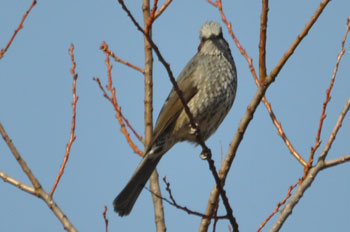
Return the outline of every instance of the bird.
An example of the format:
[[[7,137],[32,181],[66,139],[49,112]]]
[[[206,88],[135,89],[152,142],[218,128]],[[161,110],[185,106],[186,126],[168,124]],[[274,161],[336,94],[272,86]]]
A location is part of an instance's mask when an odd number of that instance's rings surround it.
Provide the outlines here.
[[[235,98],[237,87],[237,73],[236,68],[229,45],[223,36],[222,29],[219,23],[212,21],[207,21],[200,27],[200,44],[197,52],[194,56],[188,63],[176,79],[177,84],[199,129],[200,137],[205,141],[215,132],[226,116],[231,108]],[[129,215],[137,199],[149,178],[164,154],[178,142],[186,141],[198,145],[195,133],[191,127],[190,122],[183,105],[176,91],[173,87],[160,112],[153,131],[151,140],[145,151],[145,155],[127,184],[113,202],[114,211],[121,216]]]

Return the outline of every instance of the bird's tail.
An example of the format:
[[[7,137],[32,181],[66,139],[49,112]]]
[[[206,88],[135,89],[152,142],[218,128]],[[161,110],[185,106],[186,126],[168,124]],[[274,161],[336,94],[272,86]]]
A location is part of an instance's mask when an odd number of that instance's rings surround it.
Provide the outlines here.
[[[162,156],[160,155],[156,156],[148,154],[146,154],[131,178],[125,187],[115,199],[113,203],[114,208],[115,212],[122,216],[128,215],[131,211],[138,197],[155,168]]]

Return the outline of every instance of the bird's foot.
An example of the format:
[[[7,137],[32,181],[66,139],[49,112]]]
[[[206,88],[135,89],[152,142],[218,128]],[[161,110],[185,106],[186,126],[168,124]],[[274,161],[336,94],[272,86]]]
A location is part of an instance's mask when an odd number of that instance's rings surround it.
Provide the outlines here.
[[[205,149],[207,150],[202,150],[201,155],[200,153],[200,158],[203,160],[208,160],[206,159],[211,158],[211,153],[210,149]]]
[[[188,125],[190,126],[190,132],[188,132],[192,135],[196,135],[199,134],[200,130],[198,123],[195,123],[195,128],[190,125],[192,124]]]

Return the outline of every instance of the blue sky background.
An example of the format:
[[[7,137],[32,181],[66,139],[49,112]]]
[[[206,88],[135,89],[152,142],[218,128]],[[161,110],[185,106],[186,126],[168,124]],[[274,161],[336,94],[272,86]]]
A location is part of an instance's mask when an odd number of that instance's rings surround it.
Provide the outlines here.
[[[38,1],[12,45],[0,63],[0,120],[25,160],[47,191],[51,188],[59,169],[69,137],[72,98],[71,91],[72,78],[69,71],[71,63],[68,51],[70,44],[74,42],[78,76],[77,91],[79,98],[77,109],[76,141],[73,145],[69,162],[53,198],[79,231],[104,231],[103,208],[108,205],[109,231],[154,231],[153,208],[149,192],[143,191],[130,216],[121,218],[112,211],[112,201],[126,183],[140,160],[131,150],[121,132],[112,107],[102,96],[101,92],[92,78],[97,76],[106,84],[105,55],[98,48],[104,39],[117,56],[143,68],[143,39],[116,1]],[[345,30],[345,19],[350,16],[350,2],[346,0],[331,1],[320,18],[289,60],[267,92],[267,97],[284,129],[297,151],[306,159],[314,142],[323,103]],[[271,121],[265,107],[261,104],[247,130],[227,179],[225,187],[241,231],[256,231],[260,224],[273,210],[277,202],[284,198],[290,185],[294,184],[303,172],[301,165],[291,156]],[[349,164],[343,164],[320,173],[284,225],[282,231],[348,231],[350,227],[350,207]],[[154,39],[176,76],[196,52],[199,41],[199,28],[207,20],[221,21],[218,11],[204,0],[174,2],[155,23],[153,29]],[[206,163],[199,158],[200,148],[186,143],[177,145],[166,154],[158,166],[160,177],[166,176],[179,203],[197,211],[204,211],[214,182]],[[0,182],[0,231],[63,231],[62,225],[42,201],[6,183]],[[269,73],[319,5],[319,1],[276,1],[270,1],[267,41],[267,67]],[[224,28],[224,35],[230,45],[238,71],[238,91],[233,108],[219,129],[206,143],[212,150],[217,166],[221,158],[221,148],[224,155],[256,88],[247,64]],[[144,134],[143,113],[143,75],[123,65],[114,63],[113,76],[119,102],[125,115],[139,133]],[[260,1],[223,1],[224,9],[240,42],[252,58],[257,69],[258,55]],[[323,147],[349,94],[350,78],[350,56],[347,52],[342,60],[329,105],[321,139],[323,143],[316,155]],[[32,1],[0,1],[0,48],[4,47]],[[197,231],[200,219],[165,204],[167,231]],[[155,56],[154,69],[154,120],[172,86],[164,69]],[[0,170],[29,184],[5,143],[0,139]],[[350,122],[348,114],[327,159],[333,159],[349,153]],[[140,1],[126,1],[139,22],[143,21]],[[228,221],[219,221],[217,231],[228,231]],[[277,217],[273,217],[263,231],[268,231]],[[221,207],[222,214],[226,211]]]

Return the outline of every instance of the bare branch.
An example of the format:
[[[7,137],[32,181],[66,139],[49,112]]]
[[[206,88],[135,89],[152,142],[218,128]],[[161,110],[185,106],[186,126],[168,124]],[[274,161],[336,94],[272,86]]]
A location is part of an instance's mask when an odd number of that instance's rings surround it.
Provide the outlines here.
[[[284,131],[280,122],[278,122],[278,121],[273,111],[272,112],[271,104],[267,101],[266,97],[263,97],[262,100],[268,111],[272,121],[276,128],[278,133],[283,140],[285,144],[289,150],[292,155],[305,167],[307,166],[307,163],[295,149],[290,141],[286,135]]]
[[[272,71],[271,71],[267,80],[267,82],[273,82],[275,78],[281,70],[289,58],[294,52],[297,47],[303,39],[306,36],[325,8],[330,1],[331,0],[323,0],[309,21],[302,30],[286,52],[285,52],[283,56]]]
[[[22,158],[16,148],[7,134],[1,123],[0,124],[0,133],[10,150],[13,155],[21,167],[23,171],[27,176],[33,185],[35,189],[37,189],[41,188],[41,186],[39,182],[29,168],[26,163]]]
[[[151,14],[149,14],[149,0],[147,0],[148,4],[147,3],[148,8],[147,12],[147,16],[144,15],[144,19],[147,18],[148,20],[147,25],[145,20],[145,22],[146,26],[145,24],[145,33],[149,35],[150,29],[153,23],[155,18],[155,14],[157,9],[158,0],[154,0],[153,6],[152,9]],[[145,7],[145,5],[142,6]],[[145,11],[144,12],[145,14]]]
[[[71,232],[75,232],[77,231],[66,215],[62,211],[55,202],[50,195],[43,190],[39,182],[30,170],[22,158],[13,144],[11,140],[8,136],[6,132],[0,122],[0,133],[12,153],[21,167],[24,172],[28,177],[33,184],[34,188],[30,189],[31,187],[25,185],[25,184],[21,183],[13,178],[8,177],[6,180],[20,189],[36,196],[43,200],[47,204],[49,209],[55,214],[58,219],[62,224],[65,230]],[[4,172],[1,175],[4,180],[5,177]]]
[[[259,51],[259,70],[260,82],[264,84],[267,73],[266,75],[266,35],[268,16],[268,9],[269,11],[268,4],[268,0],[262,0],[262,5],[260,23],[260,32]]]
[[[62,163],[54,184],[50,192],[50,196],[52,196],[63,174],[64,170],[69,158],[71,147],[76,138],[75,134],[76,114],[76,108],[77,102],[79,97],[76,94],[76,82],[78,78],[78,76],[75,71],[76,65],[73,52],[74,50],[74,46],[72,43],[71,46],[69,50],[69,54],[71,58],[72,66],[70,70],[73,77],[72,94],[73,92],[72,113],[72,118],[70,134],[70,138],[68,143],[66,146],[66,150],[63,162]]]
[[[350,96],[344,106],[342,111],[339,116],[335,126],[332,131],[330,136],[328,140],[319,157],[319,160],[323,160],[324,161],[332,145],[339,130],[342,125],[343,120],[346,114],[349,110],[350,106]]]
[[[115,88],[113,86],[112,78],[111,73],[112,67],[110,64],[109,53],[106,51],[109,49],[105,50],[104,49],[106,56],[106,62],[108,77],[108,83],[107,88],[111,95],[110,97],[103,87],[99,78],[96,77],[92,80],[96,81],[99,87],[103,93],[103,95],[113,106],[116,112],[116,117],[121,127],[121,130],[125,137],[128,143],[135,153],[141,156],[145,155],[144,154],[136,145],[132,140],[126,128],[123,120],[124,116],[122,114],[121,109],[119,106],[117,101]],[[104,41],[101,47],[107,46],[107,43],[106,45]]]
[[[287,200],[291,195],[292,194],[292,190],[300,183],[300,180],[297,180],[299,181],[295,184],[290,186],[288,190],[288,192],[284,199],[280,202],[277,203],[276,207],[272,213],[268,216],[260,226],[257,231],[258,232],[262,231],[261,230],[266,224],[278,211],[281,206],[284,205]]]
[[[34,6],[36,5],[36,0],[33,0],[33,1],[30,6],[28,10],[27,10],[23,16],[21,21],[20,22],[18,26],[15,30],[12,36],[5,47],[6,48],[1,49],[0,52],[0,58],[1,60],[8,49],[11,45],[18,32],[23,28],[23,24],[25,20]]]
[[[276,222],[271,229],[270,232],[275,232],[279,231],[283,224],[291,213],[293,209],[302,197],[304,193],[310,186],[316,177],[319,172],[320,171],[328,167],[334,166],[339,163],[336,162],[342,163],[348,161],[349,157],[345,156],[344,161],[335,160],[337,161],[329,161],[328,165],[324,160],[325,159],[330,148],[341,125],[344,118],[350,107],[350,98],[349,98],[340,114],[337,122],[330,136],[328,141],[319,157],[317,164],[309,170],[303,181],[297,190],[290,199],[282,210]]]
[[[109,54],[115,61],[121,63],[134,69],[144,74],[145,71],[141,68],[128,62],[121,59],[114,54],[115,53],[111,51],[105,42],[100,46],[100,49],[104,51],[104,52]]]
[[[145,155],[144,154],[143,152],[139,150],[135,143],[131,140],[130,136],[126,129],[125,125],[121,116],[121,110],[117,102],[116,101],[116,97],[114,102],[113,98],[114,100],[114,96],[110,97],[102,86],[101,82],[99,78],[96,77],[92,79],[95,81],[96,81],[99,86],[99,87],[103,93],[103,96],[111,102],[116,112],[116,116],[121,127],[121,130],[122,132],[126,138],[128,143],[135,153],[141,156]]]
[[[145,59],[144,86],[145,90],[144,101],[144,109],[145,141],[144,145],[146,150],[150,143],[152,139],[153,129],[153,58],[152,47],[148,39],[144,35],[144,53]],[[155,14],[157,9],[157,5],[158,1],[155,0],[153,6],[151,14],[150,11],[150,0],[142,0],[142,6],[143,16],[145,32],[151,39],[152,35],[152,26],[155,19]],[[154,215],[156,228],[157,232],[165,232],[166,228],[163,205],[162,199],[152,195],[152,199],[154,208]],[[161,197],[161,192],[159,184],[158,175],[156,168],[150,176],[150,187],[152,191]]]
[[[14,178],[7,175],[4,172],[0,171],[0,178],[4,179],[2,180],[9,183],[20,189],[33,195],[36,195],[35,190],[34,188],[23,183]]]
[[[325,161],[325,165],[324,165],[323,169],[332,167],[337,165],[342,164],[346,162],[350,162],[350,155],[345,155],[345,156],[332,160],[328,161]]]
[[[166,180],[166,176],[165,178],[164,176],[163,181],[166,185],[166,191],[168,192],[170,200],[159,195],[151,190],[146,188],[149,191],[155,196],[162,199],[163,200],[169,204],[179,209],[184,211],[190,215],[194,215],[196,216],[203,217],[211,219],[215,219],[219,220],[222,219],[226,219],[229,217],[225,216],[214,216],[206,215],[196,211],[189,209],[188,207],[179,205],[175,199],[172,193],[172,191],[170,187],[170,183]]]
[[[161,15],[170,4],[172,1],[173,0],[167,0],[159,9],[155,14],[154,19],[155,20]]]
[[[336,76],[341,59],[345,52],[345,48],[344,48],[348,33],[349,33],[350,28],[349,21],[349,17],[346,22],[347,26],[346,31],[341,44],[341,49],[337,57],[337,61],[333,72],[329,87],[328,88],[326,94],[326,98],[323,104],[323,106],[319,124],[318,130],[316,135],[315,144],[311,149],[310,155],[307,168],[308,167],[311,167],[314,159],[314,154],[316,150],[317,150],[321,143],[320,138],[324,120],[326,117],[326,109],[329,102],[331,98],[330,94],[333,87]],[[304,169],[304,173],[307,173],[308,169],[309,168]]]

